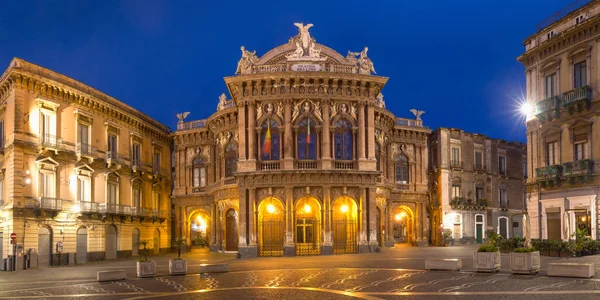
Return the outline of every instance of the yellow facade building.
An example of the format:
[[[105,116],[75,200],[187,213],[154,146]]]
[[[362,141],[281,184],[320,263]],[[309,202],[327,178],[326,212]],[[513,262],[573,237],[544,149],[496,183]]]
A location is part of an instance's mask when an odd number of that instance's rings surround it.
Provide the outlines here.
[[[170,129],[121,102],[77,81],[42,67],[14,58],[0,79],[0,139],[1,143],[0,166],[0,241],[1,267],[6,268],[14,262],[7,258],[17,253],[19,269],[25,264],[21,259],[28,260],[29,267],[83,263],[90,261],[135,256],[139,254],[141,240],[149,240],[148,246],[156,253],[169,250],[171,231],[170,201],[171,185],[171,142]],[[11,236],[13,232],[17,236],[11,244]]]

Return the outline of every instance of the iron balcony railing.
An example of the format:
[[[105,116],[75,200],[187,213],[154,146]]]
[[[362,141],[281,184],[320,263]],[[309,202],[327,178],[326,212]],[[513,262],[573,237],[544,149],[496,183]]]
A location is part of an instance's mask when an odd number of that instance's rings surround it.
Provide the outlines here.
[[[141,217],[147,217],[148,215],[148,210],[144,208],[138,207],[131,207],[130,209],[130,213],[132,216]]]
[[[569,105],[578,101],[584,101],[589,102],[591,98],[591,94],[592,92],[590,86],[586,85],[585,86],[579,87],[564,93],[563,92],[562,103],[563,107],[569,106]]]
[[[563,164],[563,176],[584,175],[594,174],[593,173],[593,161],[588,159],[584,159],[586,160],[580,160],[573,162],[568,162]]]
[[[99,211],[102,213],[108,214],[123,215],[130,215],[131,213],[131,207],[129,206],[121,205],[113,203],[100,203],[99,206]]]
[[[94,202],[84,201],[79,201],[79,208],[80,212],[94,213],[99,211],[98,203]]]
[[[561,176],[562,172],[562,165],[552,165],[544,167],[536,168],[536,179],[539,180],[553,179]]]
[[[334,167],[335,169],[344,170],[351,170],[355,169],[356,166],[354,161],[348,160],[335,160],[334,163]]]
[[[206,120],[198,120],[194,121],[186,122],[181,122],[177,124],[177,130],[188,130],[200,128],[205,128],[206,126]]]
[[[48,210],[62,210],[62,206],[63,202],[62,199],[51,197],[40,197],[39,200],[39,206],[41,209]]]
[[[298,160],[296,165],[297,169],[317,169],[317,161],[315,160]]]
[[[422,120],[411,119],[401,118],[396,118],[396,125],[400,126],[419,127],[423,127],[423,125]]]
[[[91,156],[95,155],[96,151],[96,147],[86,143],[78,142],[76,146],[76,149],[77,155]]]
[[[40,143],[42,147],[47,148],[58,149],[62,148],[63,142],[63,141],[62,137],[58,137],[55,135],[50,134],[46,133],[42,133],[40,136]]]
[[[552,115],[558,115],[560,109],[561,97],[559,96],[553,96],[541,101],[536,104],[535,111],[536,115],[540,115],[549,113]]]

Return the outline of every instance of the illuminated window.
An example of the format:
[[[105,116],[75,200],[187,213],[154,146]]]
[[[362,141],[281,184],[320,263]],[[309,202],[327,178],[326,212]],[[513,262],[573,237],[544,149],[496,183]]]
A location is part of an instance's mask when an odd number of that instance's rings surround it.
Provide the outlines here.
[[[350,121],[343,119],[339,119],[335,124],[334,142],[335,160],[353,160],[353,142],[352,127]]]
[[[225,177],[231,177],[237,170],[237,148],[235,144],[230,142],[226,147],[225,152]],[[206,178],[206,175],[204,175],[204,178]],[[206,179],[203,180],[206,181]]]
[[[206,167],[203,159],[199,157],[197,157],[193,162],[193,187],[202,187],[206,186]]]
[[[263,122],[262,126],[261,137],[261,160],[265,161],[274,160],[280,160],[280,136],[277,121],[270,119],[268,119]]]
[[[298,159],[303,160],[316,160],[316,153],[317,149],[316,144],[316,136],[315,121],[306,116],[305,118],[298,123],[297,146],[298,144]]]
[[[409,175],[408,158],[404,155],[399,155],[395,164],[396,174],[396,183],[401,184],[407,184],[409,181]]]

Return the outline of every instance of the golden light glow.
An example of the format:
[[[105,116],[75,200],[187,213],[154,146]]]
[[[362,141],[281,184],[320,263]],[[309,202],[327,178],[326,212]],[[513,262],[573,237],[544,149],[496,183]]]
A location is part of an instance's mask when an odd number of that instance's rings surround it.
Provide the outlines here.
[[[396,221],[400,221],[402,218],[401,214],[397,214],[396,213],[395,218]]]
[[[585,222],[586,221],[586,217],[584,215],[581,219],[582,222]]]
[[[310,213],[311,212],[311,208],[310,205],[306,204],[304,206],[304,210],[306,213]]]
[[[272,204],[268,204],[267,207],[267,211],[272,214],[275,213],[275,209],[276,210],[274,205]]]
[[[340,209],[342,213],[344,213],[348,212],[349,208],[348,205],[344,204],[345,205],[342,205]]]
[[[69,178],[69,188],[71,192],[71,193],[75,194],[77,191],[77,178],[75,174],[72,174]],[[82,198],[81,200],[83,200]]]
[[[406,216],[406,213],[405,212],[401,212],[400,215],[402,218]]]
[[[202,231],[206,230],[207,224],[206,226],[206,221],[200,216],[198,216],[197,219],[199,226],[198,224],[198,228],[201,232]]]
[[[74,213],[78,213],[82,210],[81,209],[79,204],[75,204],[72,208],[72,209]]]

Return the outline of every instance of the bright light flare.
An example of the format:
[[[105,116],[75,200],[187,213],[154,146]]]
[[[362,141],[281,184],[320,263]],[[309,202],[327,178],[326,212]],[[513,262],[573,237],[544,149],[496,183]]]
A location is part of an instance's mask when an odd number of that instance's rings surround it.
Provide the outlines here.
[[[268,212],[272,214],[275,213],[275,209],[276,210],[274,205],[272,204],[268,204],[267,207],[266,206]]]
[[[344,204],[345,205],[342,205],[340,209],[342,213],[344,213],[348,212],[349,208],[348,209],[348,205]]]
[[[305,203],[304,208],[305,213],[310,213],[311,211],[311,206],[307,204],[306,205]]]
[[[534,108],[532,104],[526,101],[525,100],[522,104],[521,102],[520,110],[521,114],[525,116],[527,120],[529,120],[531,115],[533,114],[533,112]]]

